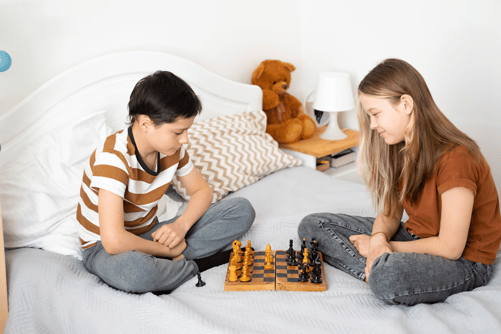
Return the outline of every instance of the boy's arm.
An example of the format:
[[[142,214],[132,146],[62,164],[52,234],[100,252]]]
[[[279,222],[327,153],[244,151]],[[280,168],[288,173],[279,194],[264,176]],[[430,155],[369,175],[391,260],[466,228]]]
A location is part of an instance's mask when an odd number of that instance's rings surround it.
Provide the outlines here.
[[[186,234],[189,230],[202,216],[210,206],[213,198],[213,191],[200,173],[195,167],[187,175],[178,177],[179,180],[186,189],[190,197],[190,199],[186,208],[182,215],[178,217],[176,221],[170,224],[164,225],[152,234],[153,239],[158,242],[171,248],[176,247],[180,242],[184,240]]]
[[[390,243],[393,250],[397,252],[405,252],[428,253],[432,255],[436,255],[453,260],[460,258],[464,250],[466,243],[473,210],[474,196],[473,192],[469,189],[462,187],[456,187],[442,193],[442,210],[441,215],[440,228],[438,236],[405,242],[397,242],[393,241]]]
[[[176,247],[172,249],[156,242],[146,240],[125,230],[124,225],[123,199],[119,196],[111,192],[104,189],[99,189],[98,208],[100,228],[101,241],[106,251],[110,254],[119,254],[125,252],[134,250],[160,257],[175,257],[181,254],[186,247],[186,243],[181,243]]]

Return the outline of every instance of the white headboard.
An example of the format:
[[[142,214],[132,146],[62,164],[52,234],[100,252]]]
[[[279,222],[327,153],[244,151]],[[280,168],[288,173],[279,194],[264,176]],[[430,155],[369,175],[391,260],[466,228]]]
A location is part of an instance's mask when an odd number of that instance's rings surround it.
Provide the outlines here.
[[[107,123],[114,131],[124,128],[128,112],[127,104],[134,85],[143,77],[158,70],[166,70],[172,72],[190,84],[202,102],[203,110],[198,120],[247,111],[262,110],[262,90],[256,86],[234,82],[216,75],[198,65],[180,57],[158,52],[134,51],[107,55],[80,64],[60,74],[40,87],[15,107],[0,117],[0,166],[11,160],[15,152],[43,134],[84,114],[106,109]]]

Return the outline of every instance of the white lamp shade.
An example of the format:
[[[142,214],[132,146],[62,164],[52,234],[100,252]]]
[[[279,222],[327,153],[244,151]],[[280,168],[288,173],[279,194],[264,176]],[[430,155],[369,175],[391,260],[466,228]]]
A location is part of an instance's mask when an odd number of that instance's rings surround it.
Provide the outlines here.
[[[347,111],[352,109],[355,107],[349,75],[348,73],[338,72],[327,72],[319,74],[317,88],[313,105],[313,109],[325,112],[334,112]]]

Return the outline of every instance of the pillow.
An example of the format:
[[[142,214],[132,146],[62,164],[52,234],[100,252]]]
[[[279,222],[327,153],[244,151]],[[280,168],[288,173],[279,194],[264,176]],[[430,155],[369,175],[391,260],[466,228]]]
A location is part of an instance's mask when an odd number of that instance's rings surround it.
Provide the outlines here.
[[[189,139],[187,150],[193,163],[201,173],[214,192],[213,203],[219,200],[231,192],[252,184],[256,182],[265,176],[287,167],[300,166],[302,162],[280,150],[277,143],[270,135],[265,132],[266,126],[266,114],[262,111],[257,111],[219,117],[210,119],[193,124],[188,133]],[[174,177],[173,182],[175,190],[185,199],[189,199],[186,189],[182,186],[177,177]]]
[[[105,140],[108,131],[105,122],[105,111],[100,111],[84,117],[71,125],[59,128],[42,136],[33,143],[21,150],[18,156],[4,166],[0,172],[0,198],[2,209],[5,243],[5,248],[34,247],[81,258],[81,253],[77,230],[77,223],[75,215],[84,168],[91,154],[97,146],[100,140]]]

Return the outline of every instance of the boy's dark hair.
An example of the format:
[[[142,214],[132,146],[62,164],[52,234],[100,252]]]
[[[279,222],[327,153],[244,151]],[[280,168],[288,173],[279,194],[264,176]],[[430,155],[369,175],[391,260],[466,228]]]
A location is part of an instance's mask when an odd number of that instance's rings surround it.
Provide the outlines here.
[[[190,118],[199,114],[202,110],[202,106],[200,101],[192,89],[186,82],[170,72],[166,71],[158,71],[141,79],[135,86],[131,94],[129,104],[128,102],[129,113],[128,117],[130,123],[134,123],[137,115],[145,115],[149,117],[156,126],[166,123],[173,123],[179,118]]]

